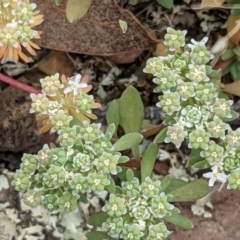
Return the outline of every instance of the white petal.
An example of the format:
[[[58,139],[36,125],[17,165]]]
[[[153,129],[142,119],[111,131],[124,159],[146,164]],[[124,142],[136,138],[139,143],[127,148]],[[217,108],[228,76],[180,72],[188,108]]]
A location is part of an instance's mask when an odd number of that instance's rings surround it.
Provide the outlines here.
[[[199,42],[202,43],[205,45],[208,40],[208,37],[205,37]]]
[[[38,6],[34,3],[32,3],[30,4],[33,10]]]
[[[209,186],[214,186],[215,181],[216,180],[212,178],[210,179],[209,180]]]
[[[212,178],[213,174],[212,172],[207,172],[209,173],[205,173],[204,172],[203,177],[208,178]]]
[[[223,183],[225,183],[227,179],[227,178],[226,174],[222,173],[220,173],[217,175],[217,179]]]
[[[35,93],[30,93],[30,97],[33,99],[36,95]]]
[[[66,94],[72,92],[73,88],[72,87],[68,87],[64,89],[64,94]]]

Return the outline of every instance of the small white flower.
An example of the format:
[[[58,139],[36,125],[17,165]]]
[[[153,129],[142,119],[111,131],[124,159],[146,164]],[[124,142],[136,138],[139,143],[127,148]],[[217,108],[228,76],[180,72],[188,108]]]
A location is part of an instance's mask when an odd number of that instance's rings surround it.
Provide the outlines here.
[[[68,82],[69,86],[68,87],[64,89],[64,94],[66,94],[72,92],[73,92],[73,95],[77,95],[79,93],[79,89],[84,88],[86,88],[88,86],[87,83],[82,83],[80,82],[81,78],[81,75],[79,74],[77,74],[72,81],[71,77]]]
[[[214,183],[217,181],[224,183],[225,183],[227,179],[227,175],[224,173],[222,173],[218,172],[218,165],[216,165],[211,168],[212,170],[212,172],[210,172],[203,174],[203,177],[209,178],[209,186],[214,186]]]
[[[193,39],[191,39],[192,44],[186,44],[192,49],[193,49],[197,46],[205,46],[206,42],[208,41],[208,37],[204,37],[200,42],[196,41]]]

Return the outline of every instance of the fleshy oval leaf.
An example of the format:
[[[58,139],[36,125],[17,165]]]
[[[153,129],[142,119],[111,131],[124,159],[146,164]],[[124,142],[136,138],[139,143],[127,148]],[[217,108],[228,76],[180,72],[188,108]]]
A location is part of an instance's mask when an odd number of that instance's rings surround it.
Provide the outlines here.
[[[119,112],[121,124],[123,128],[125,133],[138,132],[139,132],[143,122],[144,116],[144,107],[139,93],[133,86],[129,86],[123,93],[120,99],[119,104]]]
[[[134,132],[136,133],[130,133],[126,134],[123,136],[113,145],[115,149],[115,151],[121,151],[132,148],[132,147],[137,145],[142,141],[143,137],[140,133]]]
[[[182,202],[195,201],[205,196],[209,193],[210,189],[209,185],[208,187],[208,182],[202,179],[197,179],[193,181],[188,183],[170,192],[167,193],[172,196],[171,201],[172,202]]]
[[[66,16],[69,22],[71,23],[82,18],[87,12],[91,4],[91,0],[69,0],[67,1],[66,10]]]
[[[165,216],[163,219],[168,222],[180,227],[184,229],[190,229],[194,227],[191,221],[186,217],[182,215],[178,214],[176,214],[169,216]]]
[[[144,181],[146,177],[150,176],[153,170],[154,165],[158,152],[158,147],[156,143],[150,143],[144,152],[143,155],[141,163],[141,179],[142,183]]]

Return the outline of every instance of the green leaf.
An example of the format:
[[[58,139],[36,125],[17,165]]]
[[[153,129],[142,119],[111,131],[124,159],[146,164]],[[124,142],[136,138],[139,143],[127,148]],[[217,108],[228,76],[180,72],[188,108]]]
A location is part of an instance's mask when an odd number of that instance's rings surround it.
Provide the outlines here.
[[[69,22],[71,23],[82,18],[87,12],[91,4],[91,0],[69,0],[67,1],[66,10],[66,16]]]
[[[200,152],[203,150],[200,149],[192,149],[191,152],[190,156],[187,161],[186,167],[188,167],[192,166],[197,163],[203,160],[204,160],[204,158],[200,156]]]
[[[166,175],[161,181],[161,185],[162,191],[166,192],[165,191],[166,189],[169,185],[172,179],[170,175]]]
[[[105,222],[108,217],[109,217],[107,213],[102,211],[98,211],[100,212],[97,212],[93,214],[88,218],[87,223],[93,226],[98,227],[96,226],[101,226],[103,222]]]
[[[131,181],[134,177],[134,172],[129,168],[128,170],[127,168],[126,175],[127,181]]]
[[[239,5],[239,0],[229,0],[227,1],[229,5],[230,7],[231,5],[231,12],[230,10],[231,15],[240,15],[240,8],[238,7]],[[236,4],[238,5],[235,5]]]
[[[173,215],[177,215],[180,214],[180,210],[178,208],[175,207],[171,210],[168,211]]]
[[[166,135],[168,128],[166,127],[164,128],[158,133],[153,142],[156,143],[160,143],[164,142],[165,137],[166,139]]]
[[[168,222],[180,227],[184,229],[190,229],[194,227],[191,221],[186,217],[182,215],[178,214],[176,214],[169,216],[165,216],[163,219]]]
[[[81,193],[79,200],[79,201],[84,203],[88,203],[88,199],[83,195]]]
[[[122,194],[122,188],[120,186],[116,186],[116,194]]]
[[[143,155],[141,163],[141,180],[142,182],[146,179],[145,178],[151,175],[153,170],[154,165],[158,152],[158,147],[156,143],[150,143],[144,152]]]
[[[90,231],[92,232],[88,232],[84,235],[86,236],[88,240],[97,240],[95,239],[100,240],[112,240],[112,239],[106,232],[94,231]]]
[[[110,193],[115,194],[116,190],[116,186],[114,181],[111,177],[110,180],[110,185],[105,186],[105,190],[109,192]]]
[[[158,3],[162,6],[169,9],[173,7],[173,0],[157,0]]]
[[[109,125],[113,123],[115,124],[115,128],[117,129],[119,124],[119,100],[114,100],[109,103],[108,104],[108,108],[106,114],[106,118],[108,126]]]
[[[116,129],[115,128],[115,124],[114,123],[110,123],[112,124],[108,125],[107,130],[106,128],[105,134],[110,133],[112,137],[113,135],[114,134]]]
[[[139,132],[144,118],[144,107],[139,93],[133,86],[129,86],[123,93],[120,99],[119,104],[119,112],[121,124],[123,128],[125,133],[138,132]]]
[[[235,62],[231,64],[230,71],[230,72],[232,76],[234,81],[240,80],[240,71],[238,71],[236,60]]]
[[[61,1],[62,0],[55,0],[55,3],[58,7],[60,5]]]
[[[115,151],[121,151],[132,148],[134,146],[138,144],[142,141],[143,137],[140,133],[135,132],[133,133],[129,133],[121,137],[113,146],[115,147]]]
[[[121,156],[118,161],[118,163],[124,163],[130,160],[129,159],[127,156]]]
[[[235,46],[237,47],[233,48],[233,52],[238,56],[240,56],[240,47],[239,46]]]
[[[209,162],[206,160],[201,160],[203,161],[199,161],[193,165],[194,168],[205,169],[209,167],[210,167]]]
[[[222,58],[223,60],[227,60],[234,56],[235,54],[233,50],[234,49],[228,49],[223,53]]]
[[[168,186],[165,190],[165,193],[168,194],[176,189],[180,188],[189,183],[185,181],[180,179],[171,179],[171,180]]]
[[[203,197],[209,193],[210,189],[209,185],[208,187],[208,182],[202,179],[197,179],[184,185],[172,191],[168,192],[169,195],[173,195],[172,196],[171,202],[183,202],[194,201],[199,199]]]
[[[221,118],[222,121],[226,122],[230,122],[238,118],[239,117],[239,113],[231,109],[231,111],[232,117],[230,118]]]
[[[128,171],[129,167],[121,166],[122,170],[122,171],[117,173],[117,176],[123,181],[128,181],[126,172]],[[131,169],[131,171],[133,171],[135,177],[139,178],[140,175],[138,171],[134,169]]]

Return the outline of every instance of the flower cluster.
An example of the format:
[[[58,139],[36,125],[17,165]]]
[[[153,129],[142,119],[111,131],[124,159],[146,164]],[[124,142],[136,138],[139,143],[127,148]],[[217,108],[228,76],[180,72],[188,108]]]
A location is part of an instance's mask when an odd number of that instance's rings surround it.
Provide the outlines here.
[[[195,160],[189,159],[188,165],[202,168],[211,167],[213,171],[202,175],[210,179],[209,186],[213,186],[214,182],[217,181],[224,183],[228,180],[229,188],[236,188],[240,189],[240,180],[239,176],[240,160],[238,153],[240,149],[240,129],[232,130],[226,122],[230,121],[236,117],[236,112],[231,110],[232,101],[222,97],[219,93],[218,86],[211,82],[212,77],[218,78],[219,73],[207,64],[214,56],[206,48],[207,36],[199,42],[191,40],[192,44],[185,44],[185,37],[186,31],[178,31],[168,27],[164,42],[169,48],[167,57],[155,57],[148,60],[144,72],[151,73],[154,77],[153,82],[157,84],[155,91],[164,93],[159,98],[157,105],[163,109],[165,119],[164,122],[167,126],[165,142],[172,142],[178,149],[185,138],[189,142],[188,146],[195,155]],[[197,154],[199,161],[196,161]],[[228,176],[226,172],[230,172]]]
[[[77,207],[77,201],[85,199],[86,192],[93,191],[103,191],[105,187],[111,184],[111,174],[116,175],[122,169],[116,164],[126,162],[128,158],[115,151],[111,141],[112,136],[114,132],[112,126],[103,133],[100,128],[102,124],[90,123],[85,118],[85,116],[91,116],[90,108],[97,105],[90,96],[86,94],[90,86],[85,82],[80,82],[81,75],[77,75],[67,81],[64,77],[62,83],[58,80],[58,73],[55,76],[47,77],[41,80],[43,94],[32,95],[32,111],[36,111],[41,112],[39,118],[47,119],[43,128],[58,132],[58,138],[57,145],[52,144],[51,146],[45,145],[36,155],[28,154],[24,154],[20,168],[14,176],[12,184],[16,190],[24,192],[23,197],[25,204],[34,207],[42,203],[50,212],[58,209],[62,209],[67,212],[74,211]],[[83,120],[80,123],[79,119]]]
[[[64,128],[69,127],[70,123],[74,118],[81,122],[85,121],[89,121],[89,119],[96,119],[96,115],[92,114],[91,109],[98,108],[102,105],[95,103],[92,95],[86,94],[91,90],[92,86],[88,84],[88,79],[87,75],[82,78],[80,74],[78,74],[68,79],[63,75],[60,80],[58,72],[52,76],[48,76],[43,79],[40,79],[42,89],[42,93],[38,94],[31,93],[30,96],[32,99],[32,103],[30,111],[31,113],[36,112],[38,113],[37,118],[39,124],[43,126],[40,130],[40,133],[46,132],[51,129],[51,132],[58,132]]]
[[[38,45],[32,42],[32,39],[40,38],[38,31],[33,30],[34,27],[38,25],[43,21],[43,15],[38,15],[39,11],[35,11],[36,5],[35,3],[29,3],[29,0],[2,0],[0,3],[0,55],[1,63],[4,63],[8,61],[18,62],[19,57],[26,62],[30,62],[30,58],[24,53],[23,54],[22,48],[26,49],[30,55],[36,55],[35,49],[39,49]]]
[[[121,193],[111,194],[109,199],[102,210],[108,214],[108,219],[102,224],[108,230],[108,234],[114,237],[119,234],[125,240],[135,239],[134,240],[146,239],[150,240],[155,239],[161,240],[166,238],[171,232],[167,230],[166,226],[163,221],[164,216],[171,216],[173,212],[179,212],[178,209],[168,202],[168,198],[162,190],[161,187],[161,181],[153,178],[147,177],[140,185],[138,178],[134,177],[133,179],[122,183]]]

